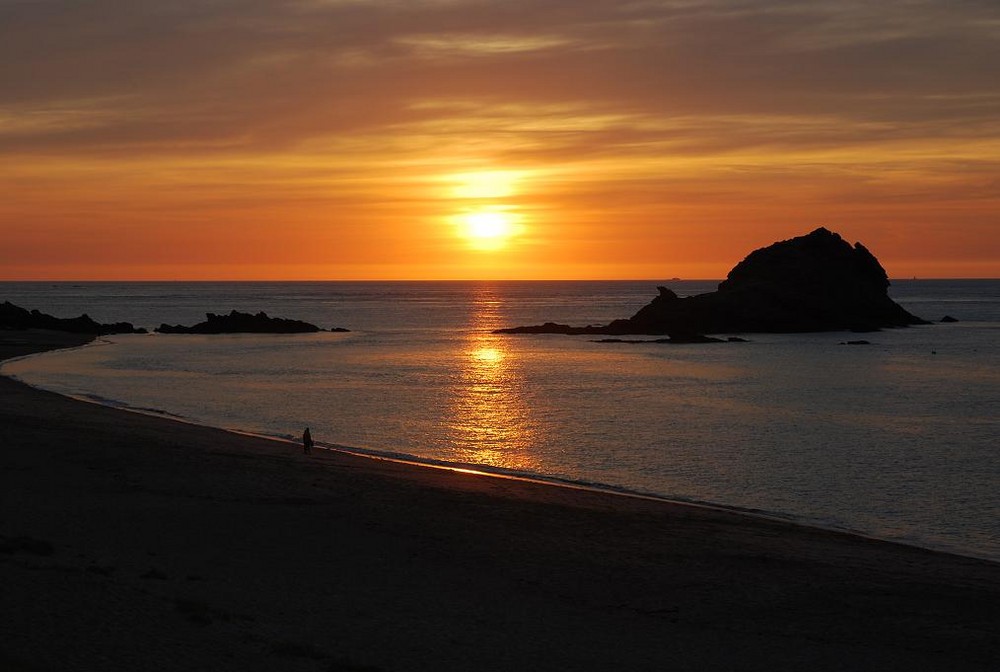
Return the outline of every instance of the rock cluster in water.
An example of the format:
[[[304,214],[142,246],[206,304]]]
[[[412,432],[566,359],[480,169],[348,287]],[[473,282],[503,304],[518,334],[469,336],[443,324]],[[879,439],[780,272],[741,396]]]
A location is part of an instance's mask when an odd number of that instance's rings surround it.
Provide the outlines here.
[[[206,313],[206,321],[190,326],[161,324],[155,331],[160,333],[175,334],[212,334],[235,333],[310,333],[325,331],[312,323],[290,319],[269,317],[265,312],[252,313],[244,313],[234,310],[227,314]],[[329,331],[344,332],[349,330],[341,328],[336,328]]]
[[[888,275],[875,257],[860,242],[852,246],[837,234],[820,227],[807,235],[776,243],[751,253],[731,271],[715,292],[682,298],[666,287],[659,287],[659,295],[630,318],[617,320],[602,326],[574,327],[549,322],[541,325],[500,329],[496,333],[625,334],[670,335],[673,342],[689,341],[699,334],[771,332],[873,331],[885,327],[900,327],[927,322],[911,314],[888,297]]]
[[[125,322],[101,324],[97,322],[85,314],[72,318],[58,318],[41,312],[37,310],[27,310],[7,301],[0,305],[0,329],[11,330],[42,329],[75,333],[101,335],[128,333],[148,333],[145,329],[134,327],[131,323]]]

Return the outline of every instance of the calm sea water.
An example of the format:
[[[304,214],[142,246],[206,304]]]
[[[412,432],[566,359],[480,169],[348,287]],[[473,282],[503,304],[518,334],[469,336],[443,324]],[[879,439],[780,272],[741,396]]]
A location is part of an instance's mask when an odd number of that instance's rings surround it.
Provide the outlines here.
[[[44,388],[117,405],[164,412],[202,423],[294,438],[308,425],[319,443],[573,481],[745,509],[894,540],[1000,560],[1000,281],[897,281],[890,292],[913,313],[934,321],[949,313],[962,321],[863,335],[872,345],[841,346],[855,334],[752,335],[750,343],[697,345],[597,344],[585,337],[493,335],[493,328],[550,320],[579,324],[602,323],[632,314],[656,294],[655,284],[667,284],[683,295],[713,290],[715,282],[304,283],[0,283],[0,299],[65,317],[85,311],[100,321],[128,320],[143,326],[201,321],[204,312],[259,311],[353,330],[345,335],[114,336],[99,345],[7,363],[2,371]]]

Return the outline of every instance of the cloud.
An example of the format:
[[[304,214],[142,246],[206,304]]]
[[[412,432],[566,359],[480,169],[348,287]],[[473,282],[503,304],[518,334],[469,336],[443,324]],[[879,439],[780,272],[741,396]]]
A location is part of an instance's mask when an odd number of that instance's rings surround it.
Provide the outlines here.
[[[578,105],[665,117],[700,115],[803,115],[838,119],[841,124],[884,122],[983,122],[996,104],[995,82],[1000,80],[1000,11],[987,4],[939,2],[842,3],[762,2],[445,2],[411,3],[203,1],[164,3],[106,0],[87,2],[0,2],[0,76],[5,82],[0,105],[6,117],[72,116],[65,127],[24,124],[5,127],[4,135],[90,147],[177,142],[205,143],[207,147],[292,143],[311,137],[387,127],[427,115],[414,101],[453,98],[481,101],[485,108],[500,100],[534,106]],[[98,125],[94,100],[109,101]]]

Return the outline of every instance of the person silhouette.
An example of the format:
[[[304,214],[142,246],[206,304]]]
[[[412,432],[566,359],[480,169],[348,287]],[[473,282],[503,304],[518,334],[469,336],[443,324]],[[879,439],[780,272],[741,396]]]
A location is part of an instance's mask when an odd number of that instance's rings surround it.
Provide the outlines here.
[[[313,446],[313,441],[309,427],[306,427],[302,437],[303,449],[305,454],[310,454],[311,450]]]

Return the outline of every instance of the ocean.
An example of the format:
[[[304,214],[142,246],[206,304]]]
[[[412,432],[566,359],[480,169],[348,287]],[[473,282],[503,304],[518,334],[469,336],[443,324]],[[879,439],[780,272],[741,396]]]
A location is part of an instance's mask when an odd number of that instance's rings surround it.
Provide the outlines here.
[[[202,321],[205,312],[256,311],[352,331],[301,335],[132,335],[107,337],[90,346],[5,363],[2,372],[42,388],[85,399],[206,424],[295,440],[308,425],[318,444],[393,456],[709,504],[1000,561],[1000,280],[907,280],[894,282],[889,293],[909,311],[933,322],[948,314],[961,321],[870,333],[745,334],[749,342],[689,345],[598,343],[585,336],[492,334],[494,328],[553,321],[585,326],[632,315],[666,284],[683,296],[714,290],[715,281],[553,282],[103,283],[0,283],[0,299],[65,318],[85,312],[101,322],[129,321],[141,326]],[[869,345],[845,345],[861,338]]]

